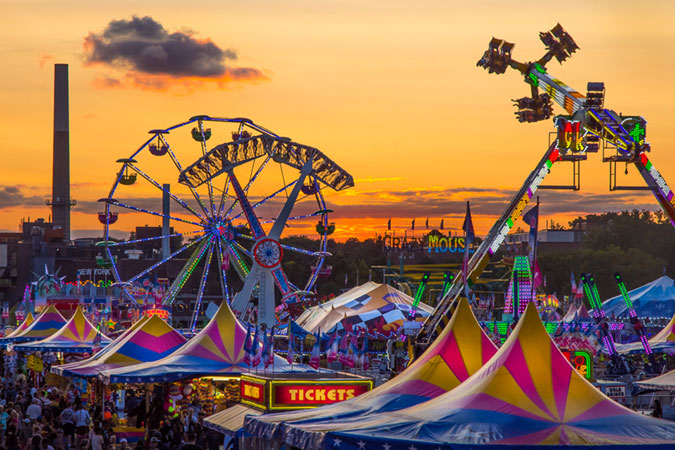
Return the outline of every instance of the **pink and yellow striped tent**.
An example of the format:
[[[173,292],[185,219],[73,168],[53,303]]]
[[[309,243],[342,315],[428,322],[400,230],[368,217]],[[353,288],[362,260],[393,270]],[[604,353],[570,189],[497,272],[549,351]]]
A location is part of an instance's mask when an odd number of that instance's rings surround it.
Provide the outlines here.
[[[86,362],[93,362],[101,359],[111,352],[114,351],[123,340],[125,336],[129,335],[134,330],[140,326],[150,318],[144,315],[143,315],[140,320],[134,323],[117,337],[113,342],[100,351],[94,354],[90,359],[72,362],[57,366],[52,366],[51,371],[52,372],[63,376],[63,371],[72,367],[75,368]]]
[[[443,448],[527,448],[540,445],[567,446],[574,448],[625,448],[629,445],[652,449],[671,447],[675,439],[675,423],[642,415],[620,405],[602,394],[572,367],[549,337],[533,304],[529,304],[513,333],[490,361],[458,387],[432,400],[392,413],[380,413],[354,421],[341,420],[337,431],[326,431],[321,441],[323,448],[353,450],[366,448],[409,449],[413,447],[419,450]]]
[[[104,347],[113,341],[95,328],[88,320],[85,316],[80,305],[73,315],[64,326],[47,338],[38,341],[15,345],[15,349],[21,351],[42,351],[51,352],[84,353],[90,353],[97,348]]]
[[[186,342],[186,338],[156,315],[139,321],[104,350],[93,357],[86,360],[61,366],[52,367],[52,372],[66,376],[75,376],[84,378],[95,377],[102,371],[125,367],[141,363],[156,361],[174,352]]]
[[[29,312],[26,317],[24,321],[13,331],[8,335],[4,337],[7,338],[11,338],[19,335],[24,331],[33,323],[34,319],[34,318],[31,312]]]
[[[432,399],[456,387],[479,369],[497,352],[497,348],[485,334],[474,316],[466,299],[461,298],[451,320],[440,335],[424,353],[400,374],[388,382],[371,391],[349,400],[320,408],[279,414],[271,414],[252,418],[246,425],[246,431],[256,436],[267,438],[283,434],[287,443],[297,447],[304,448],[325,430],[334,430],[340,426],[337,419],[348,419],[350,423],[357,421],[374,413],[400,410]]]
[[[187,343],[169,355],[156,361],[101,371],[99,377],[108,383],[148,383],[178,380],[210,375],[236,375],[250,371],[245,359],[244,342],[248,332],[235,316],[226,302],[222,302],[217,312],[205,327]],[[274,368],[269,367],[268,372],[297,372],[314,371],[307,366],[295,365],[291,368],[285,359],[275,355]],[[261,366],[258,370],[264,370]]]
[[[44,339],[56,333],[66,322],[66,320],[53,305],[49,305],[35,320],[20,333],[6,338],[0,341],[5,347],[7,343],[14,342],[29,342]]]

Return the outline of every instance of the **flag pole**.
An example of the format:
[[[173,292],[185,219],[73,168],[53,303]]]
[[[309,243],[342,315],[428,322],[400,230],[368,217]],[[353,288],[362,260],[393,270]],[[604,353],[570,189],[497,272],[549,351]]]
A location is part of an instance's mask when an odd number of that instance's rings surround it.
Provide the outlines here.
[[[536,307],[536,293],[535,282],[537,263],[538,251],[537,253],[538,247],[538,225],[539,215],[540,209],[539,211],[540,198],[537,194],[537,200],[536,204],[537,210],[537,222],[536,220],[537,229],[535,232],[534,246],[533,251],[533,269],[532,288],[532,292],[531,297]]]

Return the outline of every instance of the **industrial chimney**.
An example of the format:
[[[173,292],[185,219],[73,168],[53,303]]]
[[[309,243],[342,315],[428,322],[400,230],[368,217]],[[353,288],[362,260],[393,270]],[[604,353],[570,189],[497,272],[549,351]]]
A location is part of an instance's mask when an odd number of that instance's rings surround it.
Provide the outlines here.
[[[52,210],[53,229],[63,229],[65,242],[70,240],[70,209],[74,204],[70,198],[69,148],[69,103],[68,64],[55,64],[54,87],[54,126],[53,149],[53,169],[52,198],[50,203]]]

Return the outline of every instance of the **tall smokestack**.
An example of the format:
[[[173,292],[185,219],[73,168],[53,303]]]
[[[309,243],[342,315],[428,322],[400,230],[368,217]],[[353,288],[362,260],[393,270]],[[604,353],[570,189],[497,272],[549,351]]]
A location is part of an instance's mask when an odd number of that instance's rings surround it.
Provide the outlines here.
[[[51,202],[53,223],[54,229],[64,229],[64,237],[65,241],[70,241],[70,211],[71,207],[70,190],[69,155],[69,101],[68,64],[55,64],[54,89],[54,127],[53,150],[53,169],[52,198]]]

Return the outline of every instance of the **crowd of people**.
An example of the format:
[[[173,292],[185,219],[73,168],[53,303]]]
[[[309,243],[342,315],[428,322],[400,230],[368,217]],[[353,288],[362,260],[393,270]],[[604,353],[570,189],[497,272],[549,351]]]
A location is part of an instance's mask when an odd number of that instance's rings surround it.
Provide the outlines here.
[[[144,426],[147,417],[148,431],[143,439],[131,444],[125,438],[116,436],[113,422],[110,418],[110,411],[105,412],[100,403],[89,405],[76,388],[60,389],[42,384],[37,388],[21,374],[14,377],[8,377],[0,379],[0,450],[217,450],[223,442],[223,436],[216,432],[205,428],[203,422],[205,415],[196,404],[179,411],[169,408],[166,413],[152,408],[158,406],[153,401],[149,413],[145,413],[145,401],[131,392],[124,411],[139,426]]]

